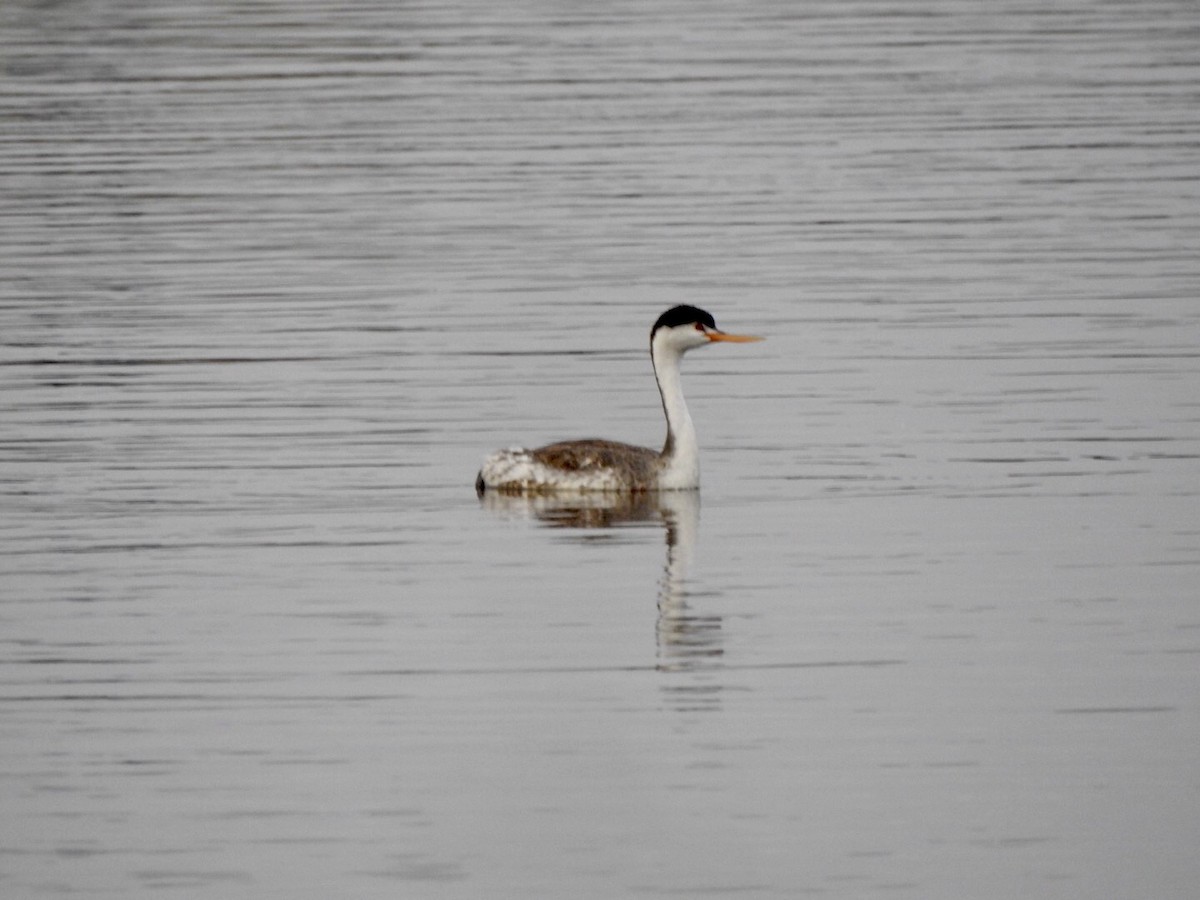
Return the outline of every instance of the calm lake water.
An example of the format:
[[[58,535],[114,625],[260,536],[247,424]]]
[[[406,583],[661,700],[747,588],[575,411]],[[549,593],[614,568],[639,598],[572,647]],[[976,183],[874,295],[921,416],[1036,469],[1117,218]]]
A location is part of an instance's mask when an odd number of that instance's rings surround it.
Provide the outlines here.
[[[0,9],[0,888],[4,897],[892,897],[931,898],[1194,897],[1200,869],[1200,7],[1192,1],[945,2],[279,3],[8,0]],[[707,307],[727,329],[767,335],[765,344],[712,347],[688,356],[683,377],[702,444],[703,491],[624,505],[477,500],[471,487],[480,459],[495,447],[593,435],[658,445],[664,429],[646,350],[650,324],[680,301]]]

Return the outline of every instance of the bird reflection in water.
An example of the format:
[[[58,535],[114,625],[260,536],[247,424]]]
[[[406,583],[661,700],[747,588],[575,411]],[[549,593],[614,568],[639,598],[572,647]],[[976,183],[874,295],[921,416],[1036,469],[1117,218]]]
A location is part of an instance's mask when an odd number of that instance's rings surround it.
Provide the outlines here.
[[[661,523],[665,530],[666,557],[663,571],[658,583],[656,633],[658,670],[671,672],[688,671],[712,667],[712,660],[722,655],[722,617],[713,615],[698,615],[690,609],[687,600],[688,573],[698,533],[700,501],[697,491],[675,491],[628,493],[583,493],[572,495],[508,495],[488,490],[480,495],[481,506],[498,514],[535,519],[549,527],[598,531],[622,527]]]

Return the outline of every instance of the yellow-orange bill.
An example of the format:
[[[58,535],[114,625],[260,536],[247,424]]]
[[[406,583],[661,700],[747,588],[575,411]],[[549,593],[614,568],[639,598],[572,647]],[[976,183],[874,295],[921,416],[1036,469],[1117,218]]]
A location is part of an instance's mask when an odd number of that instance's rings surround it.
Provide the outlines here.
[[[764,340],[764,338],[759,336],[733,334],[717,331],[706,331],[705,333],[710,341],[735,342],[754,342]]]

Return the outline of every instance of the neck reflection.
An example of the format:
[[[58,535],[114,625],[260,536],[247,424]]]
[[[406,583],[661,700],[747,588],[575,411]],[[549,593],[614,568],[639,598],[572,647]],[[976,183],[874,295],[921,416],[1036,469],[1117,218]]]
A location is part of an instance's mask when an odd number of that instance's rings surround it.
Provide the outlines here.
[[[658,591],[657,646],[659,668],[665,671],[682,671],[706,667],[704,663],[722,655],[722,617],[697,614],[690,607],[688,601],[689,574],[698,535],[700,502],[698,492],[665,492],[661,496],[659,512],[666,530],[666,560]]]

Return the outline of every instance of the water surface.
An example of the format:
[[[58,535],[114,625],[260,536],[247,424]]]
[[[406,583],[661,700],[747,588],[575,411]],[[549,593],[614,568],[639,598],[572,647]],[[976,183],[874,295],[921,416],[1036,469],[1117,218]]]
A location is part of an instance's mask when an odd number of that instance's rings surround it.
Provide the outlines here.
[[[1191,896],[1200,828],[1200,515],[1200,116],[1195,4],[811,3],[757,3],[255,4],[6,3],[0,14],[0,578],[0,893],[19,896],[799,897]],[[684,378],[703,449],[701,495],[580,504],[476,499],[471,487],[480,458],[494,447],[595,435],[653,445],[663,438],[645,338],[660,311],[682,301],[709,308],[724,328],[768,335],[765,344],[713,347],[688,356]]]

